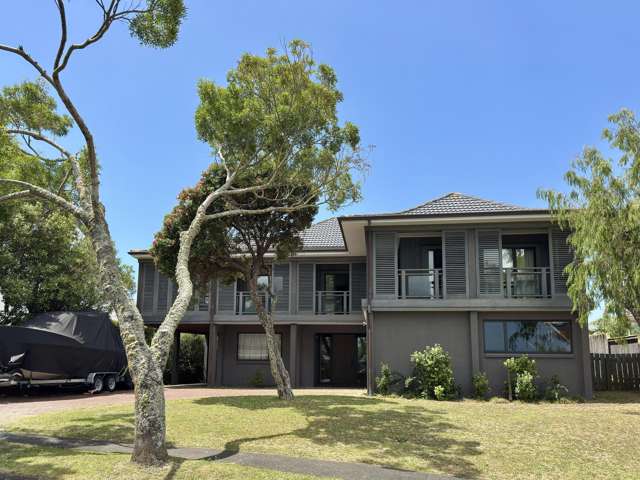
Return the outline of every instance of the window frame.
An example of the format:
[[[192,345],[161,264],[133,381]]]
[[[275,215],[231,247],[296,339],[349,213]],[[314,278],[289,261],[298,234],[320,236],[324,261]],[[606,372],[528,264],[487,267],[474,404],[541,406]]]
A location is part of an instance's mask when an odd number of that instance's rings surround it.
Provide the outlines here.
[[[485,355],[492,356],[521,356],[525,355],[530,356],[544,356],[548,357],[557,356],[571,356],[575,354],[574,347],[574,336],[573,325],[574,321],[571,319],[529,319],[511,319],[490,318],[482,320],[482,324],[483,350]],[[544,351],[525,352],[509,351],[507,344],[507,322],[526,322],[545,323],[560,322],[567,323],[570,330],[569,347],[569,351],[544,352]],[[502,351],[492,350],[487,350],[486,323],[500,323],[502,327],[504,345]]]
[[[266,346],[266,333],[262,332],[237,332],[236,337],[236,361],[240,362],[253,363],[264,363],[269,362],[268,349],[266,349],[266,358],[262,359],[248,359],[240,357],[240,335],[262,335],[265,339],[265,348]],[[276,331],[276,336],[279,340],[281,353],[282,355],[282,334]]]

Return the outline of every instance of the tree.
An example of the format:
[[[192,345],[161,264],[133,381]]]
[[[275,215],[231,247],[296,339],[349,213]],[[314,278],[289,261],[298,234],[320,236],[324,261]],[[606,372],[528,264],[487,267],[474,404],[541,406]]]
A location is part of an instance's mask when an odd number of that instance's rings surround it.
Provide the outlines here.
[[[292,41],[282,54],[270,48],[264,57],[246,54],[227,76],[227,85],[223,87],[204,80],[199,85],[200,102],[196,115],[196,126],[199,136],[218,150],[222,144],[225,156],[249,165],[236,180],[241,189],[263,184],[260,190],[255,189],[224,198],[227,206],[215,205],[211,207],[235,211],[266,212],[255,215],[234,215],[206,225],[192,249],[190,270],[205,284],[215,277],[240,278],[246,282],[259,319],[265,331],[272,375],[281,399],[293,399],[291,384],[277,341],[269,304],[276,299],[271,285],[262,291],[257,279],[269,269],[264,257],[275,252],[278,258],[285,258],[300,247],[299,233],[310,225],[319,205],[326,204],[332,209],[360,198],[360,187],[353,175],[363,171],[366,166],[360,154],[360,140],[357,127],[349,122],[339,126],[336,106],[342,99],[334,72],[328,65],[316,65],[308,45],[301,41]],[[194,216],[194,205],[224,182],[224,170],[215,165],[205,173],[195,189],[187,189],[180,194],[178,206],[166,217],[162,229],[156,236],[152,251],[161,270],[171,276],[174,272],[178,234]]]
[[[565,268],[568,275],[568,290],[581,323],[586,326],[589,314],[599,303],[606,303],[611,313],[619,317],[629,314],[640,326],[640,217],[640,124],[630,110],[622,110],[608,118],[613,128],[604,130],[603,136],[613,151],[619,151],[617,162],[607,158],[595,147],[587,147],[575,161],[565,177],[569,187],[569,193],[562,193],[549,190],[541,190],[538,195],[547,200],[558,224],[571,232],[568,241],[575,253],[575,260]]]
[[[191,297],[190,284],[179,286],[178,298],[169,313],[170,318],[162,330],[162,334],[155,336],[150,346],[145,341],[143,319],[128,293],[127,286],[123,281],[100,195],[100,183],[98,155],[92,131],[65,88],[62,77],[75,53],[86,49],[100,41],[116,22],[127,22],[132,35],[145,45],[166,48],[175,42],[185,10],[182,0],[149,0],[132,3],[119,0],[95,1],[102,18],[94,34],[79,43],[69,44],[66,8],[63,0],[55,0],[60,26],[61,35],[50,69],[41,65],[23,46],[0,45],[0,50],[19,56],[35,69],[41,81],[54,91],[67,113],[63,124],[57,115],[53,99],[36,94],[25,95],[8,104],[0,119],[0,147],[16,151],[15,142],[20,140],[21,144],[15,158],[18,165],[26,162],[29,168],[59,160],[60,170],[73,182],[73,192],[64,192],[64,184],[60,190],[46,183],[34,182],[13,176],[0,176],[0,202],[23,200],[42,203],[49,207],[54,207],[74,216],[79,226],[86,234],[95,253],[103,291],[116,313],[135,387],[135,436],[133,460],[145,464],[162,463],[166,458],[164,400],[162,382],[162,370],[167,358],[176,319],[183,315]],[[55,137],[70,128],[72,121],[84,140],[83,148],[78,153],[72,153],[61,145]],[[31,148],[35,143],[56,151],[57,158],[47,158]]]
[[[628,315],[619,316],[607,309],[605,309],[602,316],[594,322],[595,331],[605,333],[611,338],[619,338],[634,334],[640,333],[640,328],[634,320]]]

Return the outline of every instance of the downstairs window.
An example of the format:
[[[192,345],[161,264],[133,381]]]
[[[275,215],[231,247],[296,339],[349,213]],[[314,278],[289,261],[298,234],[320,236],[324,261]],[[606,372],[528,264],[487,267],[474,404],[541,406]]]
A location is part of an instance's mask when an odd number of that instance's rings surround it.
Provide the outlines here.
[[[268,360],[268,352],[266,338],[266,334],[262,333],[240,333],[238,336],[237,360],[241,360],[264,361]],[[279,348],[281,345],[281,335],[276,333],[276,342]]]
[[[510,320],[485,320],[484,325],[484,347],[486,353],[572,353],[572,333],[570,321]]]

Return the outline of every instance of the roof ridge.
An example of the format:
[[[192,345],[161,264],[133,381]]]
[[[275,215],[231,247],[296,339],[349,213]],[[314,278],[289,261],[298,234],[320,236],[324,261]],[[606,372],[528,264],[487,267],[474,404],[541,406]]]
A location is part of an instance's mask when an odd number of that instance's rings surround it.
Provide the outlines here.
[[[461,194],[457,192],[450,192],[446,194],[427,201],[415,206],[408,209],[399,211],[398,214],[403,214],[422,207],[430,203],[432,203],[446,198],[452,195],[457,194]]]
[[[513,207],[520,209],[526,209],[531,207],[524,207],[516,204],[505,202],[495,200],[487,199],[473,195],[471,195],[464,193],[457,192],[453,192],[453,193],[480,201],[489,202],[502,205]]]

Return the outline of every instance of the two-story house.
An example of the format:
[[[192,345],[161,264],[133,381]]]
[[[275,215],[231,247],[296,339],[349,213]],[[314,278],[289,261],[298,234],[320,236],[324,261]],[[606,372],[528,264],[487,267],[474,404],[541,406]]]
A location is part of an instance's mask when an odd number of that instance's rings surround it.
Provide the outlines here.
[[[334,386],[365,386],[371,392],[382,361],[407,376],[411,372],[410,353],[439,342],[451,354],[455,378],[465,394],[471,393],[473,373],[486,371],[495,395],[503,391],[506,374],[502,362],[508,357],[525,353],[536,359],[542,380],[556,374],[572,393],[590,397],[592,392],[587,329],[580,328],[572,312],[563,270],[572,258],[566,234],[553,225],[548,210],[525,208],[453,193],[408,210],[395,213],[345,216],[322,221],[309,228],[302,236],[303,248],[285,262],[273,262],[268,274],[278,298],[272,308],[285,362],[295,387]],[[228,285],[214,281],[208,291],[197,296],[178,330],[208,335],[207,378],[210,385],[247,386],[259,370],[264,378],[270,379],[265,341],[250,298],[242,281]],[[138,305],[148,325],[158,324],[175,296],[173,282],[156,271],[147,250],[129,252],[139,260]]]

